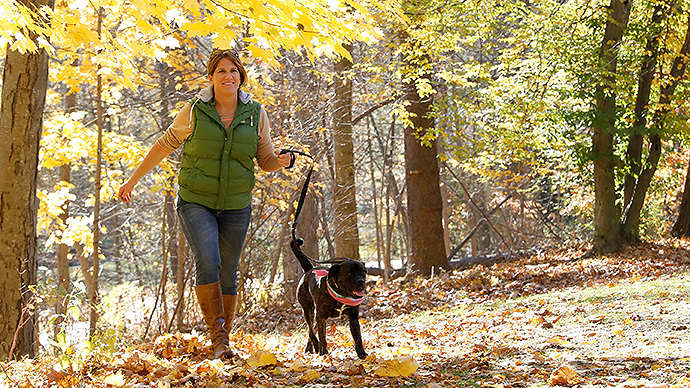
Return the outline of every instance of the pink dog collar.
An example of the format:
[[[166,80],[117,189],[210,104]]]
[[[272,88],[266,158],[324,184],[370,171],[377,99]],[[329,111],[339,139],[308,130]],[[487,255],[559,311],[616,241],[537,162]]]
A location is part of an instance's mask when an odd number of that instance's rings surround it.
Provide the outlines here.
[[[326,279],[327,288],[331,296],[337,301],[346,305],[351,306],[357,306],[364,301],[364,296],[357,299],[340,295],[333,290],[330,284]],[[315,274],[317,282],[323,278],[328,276],[328,270],[319,269],[311,271]]]

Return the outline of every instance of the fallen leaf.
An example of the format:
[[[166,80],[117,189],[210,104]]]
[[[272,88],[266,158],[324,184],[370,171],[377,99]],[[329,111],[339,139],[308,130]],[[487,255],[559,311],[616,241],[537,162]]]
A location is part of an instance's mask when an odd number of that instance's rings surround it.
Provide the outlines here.
[[[253,368],[257,368],[270,365],[276,365],[278,361],[276,357],[272,354],[268,352],[262,350],[258,350],[251,356],[246,361],[249,366]]]
[[[126,380],[122,373],[119,370],[117,373],[111,374],[110,374],[102,380],[105,384],[114,386],[119,387],[124,386],[126,382]]]
[[[404,356],[397,359],[382,361],[384,362],[373,371],[377,376],[392,377],[407,377],[416,371],[419,366],[415,360],[410,356]]]
[[[52,383],[55,383],[60,381],[68,375],[64,370],[56,370],[55,368],[51,368],[48,374],[47,375],[48,381]]]
[[[542,363],[546,361],[546,358],[540,354],[536,352],[533,352],[532,355],[535,361]]]
[[[577,374],[570,366],[564,365],[557,369],[552,372],[549,379],[549,385],[565,385],[569,386],[575,384],[577,381]]]
[[[342,369],[342,373],[346,375],[352,376],[357,375],[362,375],[366,374],[366,370],[362,364],[356,364],[350,361],[347,361],[343,364]]]
[[[509,355],[515,353],[516,351],[515,349],[507,346],[502,347],[495,348],[490,352],[495,356],[500,357]]]
[[[302,372],[309,368],[309,364],[304,361],[300,359],[297,359],[292,361],[286,365],[289,369],[290,370],[294,372]]]
[[[568,341],[559,336],[557,336],[552,338],[548,338],[545,342],[548,344],[557,346],[561,347],[565,347],[569,345]]]
[[[310,370],[305,373],[301,376],[300,375],[300,380],[306,382],[310,382],[318,379],[322,376],[321,375],[318,371],[314,370]]]

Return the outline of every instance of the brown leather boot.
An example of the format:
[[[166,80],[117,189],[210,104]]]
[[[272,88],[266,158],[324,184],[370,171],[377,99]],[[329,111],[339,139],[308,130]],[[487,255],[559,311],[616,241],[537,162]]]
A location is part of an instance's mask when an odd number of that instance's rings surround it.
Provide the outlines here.
[[[231,358],[235,355],[229,347],[228,332],[223,328],[224,320],[223,300],[221,291],[220,282],[204,285],[194,287],[196,292],[197,298],[203,317],[204,323],[206,324],[213,347],[215,358]]]
[[[233,324],[235,316],[237,303],[238,299],[238,295],[222,295],[225,317],[224,315],[225,320],[224,325],[225,330],[229,333],[233,327]]]

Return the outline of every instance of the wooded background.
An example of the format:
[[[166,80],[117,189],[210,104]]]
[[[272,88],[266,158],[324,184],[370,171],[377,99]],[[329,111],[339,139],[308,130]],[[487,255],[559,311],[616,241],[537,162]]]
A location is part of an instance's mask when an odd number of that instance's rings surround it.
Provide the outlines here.
[[[88,321],[89,333],[102,339],[141,340],[168,330],[186,330],[199,320],[189,290],[193,282],[193,262],[177,223],[174,207],[178,150],[137,185],[131,204],[117,201],[116,191],[186,101],[206,83],[205,64],[213,46],[241,51],[250,76],[246,88],[268,111],[276,148],[295,148],[315,156],[315,174],[296,233],[306,241],[304,251],[318,259],[345,256],[365,261],[385,281],[401,272],[428,276],[463,258],[509,257],[540,248],[587,243],[593,255],[615,252],[625,244],[669,234],[685,237],[690,229],[690,189],[687,146],[687,65],[690,46],[690,5],[686,0],[449,2],[435,0],[368,2],[277,1],[236,3],[220,0],[82,1],[76,0],[13,0],[0,6],[0,46],[3,68],[0,155],[0,290],[6,297],[0,308],[7,319],[0,325],[0,358],[35,354],[38,349],[45,350],[67,340],[65,333]],[[293,300],[295,281],[302,274],[287,246],[295,202],[310,160],[301,157],[295,168],[271,174],[257,172],[252,221],[241,261],[241,308],[247,312],[272,299]]]

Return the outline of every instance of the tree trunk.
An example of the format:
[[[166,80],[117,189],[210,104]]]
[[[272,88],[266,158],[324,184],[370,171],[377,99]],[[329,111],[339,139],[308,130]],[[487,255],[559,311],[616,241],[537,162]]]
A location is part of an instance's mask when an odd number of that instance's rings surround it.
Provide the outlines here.
[[[359,237],[357,223],[357,214],[355,182],[355,172],[352,133],[352,81],[351,76],[352,64],[347,58],[342,58],[335,64],[335,75],[334,79],[335,91],[333,106],[333,132],[335,175],[334,206],[334,221],[336,256],[359,260]],[[346,50],[351,51],[351,46],[345,45]]]
[[[20,53],[8,48],[3,72],[2,101],[0,113],[0,292],[4,298],[0,312],[4,318],[0,322],[0,359],[4,360],[10,357],[23,356],[35,357],[35,302],[31,287],[36,284],[37,258],[37,233],[36,229],[38,202],[36,195],[39,147],[47,86],[48,56],[44,49],[34,53]],[[52,8],[52,0],[19,1],[30,8],[48,5]]]
[[[419,96],[417,86],[417,77],[409,79],[404,85],[404,98],[411,123],[405,126],[404,134],[405,144],[405,161],[407,188],[408,228],[410,249],[409,268],[411,272],[429,276],[434,270],[450,268],[445,254],[442,218],[443,207],[440,190],[439,174],[436,139],[431,140],[429,145],[422,145],[419,138],[433,130],[434,122],[429,116],[431,112],[432,96]],[[415,60],[405,57],[404,68],[410,69],[429,64],[431,59],[426,55]],[[430,83],[430,73],[426,71],[420,77]]]
[[[373,215],[374,216],[375,240],[377,260],[379,268],[383,267],[385,269],[384,276],[384,282],[388,283],[388,267],[386,262],[382,263],[383,253],[383,232],[380,224],[379,211],[378,190],[376,184],[377,178],[376,180],[374,156],[371,139],[373,135],[369,129],[367,137],[367,149],[369,156],[369,170],[371,182]]]
[[[291,198],[287,209],[281,213],[282,222],[274,254],[271,261],[272,263],[270,269],[269,280],[268,285],[273,284],[276,276],[281,255],[283,252],[283,247],[286,241],[286,236],[288,236],[290,232],[290,220],[294,212],[294,207],[292,204],[295,198]],[[292,253],[289,251],[284,253],[288,255]]]
[[[648,155],[646,160],[645,167],[639,175],[633,196],[625,214],[624,221],[624,230],[629,239],[637,239],[639,234],[640,217],[646,194],[658,165],[662,150],[660,134],[664,125],[663,119],[669,112],[673,95],[680,80],[684,79],[685,72],[690,51],[690,15],[687,20],[685,38],[684,43],[679,53],[674,60],[671,70],[668,76],[668,81],[663,83],[660,89],[659,104],[659,108],[655,113],[653,119],[653,125],[655,130],[649,137]]]
[[[643,144],[643,137],[646,130],[646,116],[657,62],[659,43],[661,32],[660,24],[666,15],[663,9],[667,5],[663,2],[659,2],[655,7],[651,22],[651,27],[659,30],[647,42],[638,79],[638,87],[634,111],[635,118],[628,144],[627,155],[630,172],[625,176],[624,195],[624,203],[626,207],[631,201],[635,187],[636,181],[636,177],[642,169],[641,163]]]
[[[93,232],[93,256],[91,270],[91,286],[89,294],[89,299],[91,307],[90,312],[90,336],[93,337],[96,333],[97,323],[99,319],[98,307],[99,301],[98,278],[99,274],[100,244],[100,202],[101,180],[102,151],[103,123],[102,88],[102,77],[99,73],[97,76],[97,127],[98,132],[97,136],[97,152],[94,191],[95,200],[94,205]],[[102,7],[98,9],[98,17],[97,30],[99,37],[101,35],[103,11]]]
[[[58,247],[56,262],[57,272],[57,290],[56,313],[58,317],[55,322],[55,332],[56,336],[62,330],[61,326],[68,307],[70,290],[69,253],[69,245],[62,243]],[[67,183],[71,182],[71,164],[69,163],[64,165],[60,166],[60,180]],[[76,107],[76,93],[70,93],[65,98],[65,107],[67,112],[70,113],[74,111]],[[67,221],[69,217],[69,201],[62,204],[62,213],[59,217],[62,223],[63,227],[67,227]]]
[[[159,95],[161,104],[158,116],[160,121],[160,128],[163,132],[171,125],[173,120],[170,114],[171,96],[174,91],[174,85],[171,84],[174,78],[173,73],[173,69],[165,63],[158,63],[156,66],[158,73],[160,93]],[[178,226],[175,199],[175,194],[170,191],[165,191],[165,200],[167,204],[166,210],[167,228],[168,233],[165,237],[168,241],[168,247],[167,251],[170,262],[171,275],[173,280],[177,280],[178,243],[177,232]],[[181,152],[176,152],[176,159],[179,164],[181,158]],[[170,177],[171,185],[173,182],[174,178]]]
[[[616,116],[615,108],[616,98],[613,86],[616,80],[618,50],[623,33],[627,26],[632,0],[612,0],[609,7],[610,13],[606,23],[606,27],[599,55],[599,62],[602,72],[597,83],[595,96],[596,102],[596,110],[593,125],[592,143],[594,158],[594,188],[595,194],[594,217],[594,251],[598,253],[606,253],[618,251],[625,242],[619,208],[616,204],[617,195],[614,181],[615,169],[613,134]]]
[[[688,165],[683,194],[678,216],[676,221],[671,230],[671,235],[675,237],[690,237],[690,162]]]
[[[184,324],[184,315],[185,305],[184,292],[187,278],[186,245],[186,240],[183,232],[181,228],[177,229],[178,236],[177,273],[178,275],[176,285],[178,306],[176,307],[177,315],[177,325],[178,331],[182,331]]]
[[[490,253],[492,247],[491,228],[490,220],[485,217],[488,213],[486,206],[486,192],[483,184],[479,183],[478,182],[477,189],[469,200],[472,205],[470,208],[472,217],[475,221],[475,225],[479,225],[475,235],[476,237],[476,255],[485,255]],[[485,218],[487,222],[482,222]]]
[[[296,235],[304,240],[304,245],[301,247],[304,253],[316,260],[320,260],[318,233],[319,217],[317,196],[315,190],[309,190],[308,194],[305,198],[297,226],[296,231]],[[291,250],[287,250],[292,254]]]

